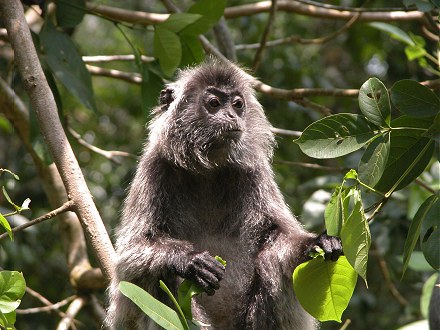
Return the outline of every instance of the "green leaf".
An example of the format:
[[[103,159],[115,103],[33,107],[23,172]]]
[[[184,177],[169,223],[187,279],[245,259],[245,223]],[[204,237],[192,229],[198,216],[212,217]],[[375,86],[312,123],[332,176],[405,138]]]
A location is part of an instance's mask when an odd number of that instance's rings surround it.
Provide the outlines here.
[[[405,53],[407,57],[408,60],[411,61],[424,57],[427,53],[426,50],[418,45],[413,45],[415,46],[406,46],[405,49]]]
[[[4,313],[0,312],[0,326],[2,326],[7,330],[15,330],[17,329],[13,326],[16,321],[16,312],[14,311],[9,313],[3,314]]]
[[[415,45],[414,41],[411,38],[406,32],[399,28],[393,25],[385,23],[379,22],[375,22],[367,24],[372,27],[387,33],[388,34],[393,38],[406,44],[411,46]]]
[[[174,13],[169,16],[168,19],[158,25],[162,28],[172,31],[176,33],[180,32],[184,28],[202,18],[202,15],[198,14],[184,13]]]
[[[13,233],[10,225],[6,218],[0,213],[0,225],[7,231],[8,235],[9,236],[12,241],[13,239]]]
[[[367,219],[366,219],[362,203],[360,193],[357,189],[352,189],[353,193],[354,206],[351,213],[343,224],[341,231],[341,238],[344,254],[357,273],[363,278],[367,285],[366,274],[369,248],[371,244],[371,239],[369,227]]]
[[[65,86],[67,91],[74,95],[86,107],[94,111],[97,110],[95,102],[90,74],[75,47],[71,39],[65,34],[56,30],[50,22],[46,22],[43,27],[40,33],[40,39],[43,49],[44,59],[50,69],[61,83]]]
[[[62,27],[69,28],[74,27],[79,24],[82,20],[86,12],[85,0],[71,0],[67,1],[57,1],[56,6],[56,16],[58,25]]]
[[[181,308],[183,313],[187,319],[192,320],[191,301],[193,296],[200,294],[205,291],[201,287],[185,279],[181,284],[178,289],[178,296],[177,300],[179,305]]]
[[[211,27],[217,23],[222,16],[226,5],[226,0],[218,0],[214,1],[210,0],[199,0],[193,5],[189,8],[187,12],[189,13],[202,15],[202,17],[198,20],[181,31],[180,31],[182,35],[191,35],[196,36],[204,33],[208,31]]]
[[[375,139],[369,143],[361,159],[358,167],[359,173],[359,180],[369,186],[374,187],[380,179],[385,169],[389,154],[390,150],[390,135],[388,132],[384,134],[379,136]]]
[[[182,55],[181,66],[185,66],[197,64],[203,61],[205,56],[203,48],[197,36],[189,35],[182,35],[180,38],[182,45]]]
[[[436,270],[440,270],[440,201],[437,195],[437,198],[429,210],[426,214],[422,222],[420,233],[421,248],[426,259],[431,266]]]
[[[177,34],[167,29],[162,28],[159,26],[155,26],[154,43],[154,54],[159,60],[160,65],[164,73],[168,76],[170,76],[174,73],[181,61],[182,51],[180,40]]]
[[[403,257],[402,278],[405,273],[409,263],[411,255],[414,249],[420,234],[422,222],[424,222],[434,205],[438,200],[438,198],[435,194],[426,199],[423,203],[418,210],[411,223],[406,240],[404,246]]]
[[[415,117],[425,117],[434,116],[440,113],[440,99],[428,88],[413,80],[401,80],[394,84],[394,85],[391,89],[391,99],[393,104],[404,114]]]
[[[433,121],[432,125],[428,128],[427,132],[424,134],[422,135],[428,137],[436,141],[436,142],[440,142],[440,113],[438,114],[437,114]]]
[[[163,86],[162,78],[149,69],[147,65],[143,63],[142,66],[142,80],[141,89],[142,101],[142,105],[145,110],[150,109],[157,104],[158,97]]]
[[[170,300],[171,300],[175,307],[178,315],[180,319],[183,326],[184,326],[185,330],[190,330],[185,316],[179,304],[174,296],[166,285],[161,279],[160,282],[160,287],[168,296]],[[191,309],[190,312],[191,314]]]
[[[26,284],[22,273],[15,271],[0,271],[0,312],[4,314],[12,312],[18,307],[25,292]]]
[[[420,307],[421,313],[423,318],[428,318],[428,313],[431,296],[439,274],[437,272],[433,274],[428,278],[423,286],[422,293],[420,299]],[[440,290],[440,287],[436,287],[436,290]]]
[[[391,113],[391,108],[390,101],[387,89],[383,83],[379,79],[375,78],[369,78],[361,87],[359,93],[359,106],[362,112],[367,118],[371,122],[376,125],[382,127],[389,127],[390,123]]]
[[[12,201],[4,186],[3,185],[2,190],[3,194],[6,199],[11,206],[13,206],[16,211],[19,211],[20,207],[13,202]]]
[[[350,265],[345,257],[341,256],[336,262],[325,261],[324,259],[319,257],[301,264],[296,268],[293,274],[293,283],[295,294],[303,308],[310,314],[321,322],[326,321],[333,320],[341,322],[342,314],[348,305],[354,290],[357,279],[356,273]]]
[[[340,231],[342,224],[342,202],[344,194],[344,189],[340,186],[338,186],[333,193],[328,204],[327,205],[324,213],[326,230],[328,235],[333,236],[340,236]]]
[[[361,115],[351,114],[336,114],[321,119],[308,126],[303,132],[300,138],[295,141],[306,155],[316,158],[336,158],[350,153],[359,149],[374,137],[378,128],[372,124]]]
[[[156,299],[147,292],[141,288],[129,282],[121,281],[119,284],[119,288],[122,293],[131,300],[146,314],[155,322],[162,327],[166,329],[176,329],[183,330],[185,329],[177,313],[172,309],[166,305],[162,303]]]
[[[428,118],[421,118],[402,116],[392,121],[391,126],[398,129],[391,130],[391,137],[390,152],[384,173],[379,181],[374,188],[385,193],[389,191],[392,187],[398,183],[394,190],[402,189],[420,175],[426,167],[432,157],[434,149],[434,144],[427,138],[423,137],[426,130],[433,122]]]

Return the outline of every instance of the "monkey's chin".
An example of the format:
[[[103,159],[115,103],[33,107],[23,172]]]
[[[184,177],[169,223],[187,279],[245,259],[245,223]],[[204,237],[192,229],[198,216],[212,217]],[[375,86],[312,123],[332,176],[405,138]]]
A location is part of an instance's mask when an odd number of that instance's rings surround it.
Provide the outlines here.
[[[211,164],[215,164],[215,166],[221,166],[229,163],[233,154],[235,149],[238,148],[243,132],[239,130],[231,130],[222,134],[222,136],[214,141],[213,141],[207,146],[206,153],[207,158]]]

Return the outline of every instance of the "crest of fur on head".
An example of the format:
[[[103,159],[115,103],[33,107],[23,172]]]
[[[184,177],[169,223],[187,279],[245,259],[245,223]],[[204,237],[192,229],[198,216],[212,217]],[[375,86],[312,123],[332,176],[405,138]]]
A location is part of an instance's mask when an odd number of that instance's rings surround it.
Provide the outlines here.
[[[251,168],[258,162],[271,160],[274,144],[274,137],[269,123],[260,104],[256,99],[253,84],[254,78],[236,65],[211,59],[196,67],[179,71],[176,81],[167,85],[160,95],[160,105],[153,110],[154,117],[149,126],[150,135],[146,148],[150,150],[159,151],[161,156],[178,166],[191,171],[200,172],[228,165]],[[225,105],[224,110],[215,112],[207,102],[211,92],[216,93],[225,100],[239,99],[240,112]]]

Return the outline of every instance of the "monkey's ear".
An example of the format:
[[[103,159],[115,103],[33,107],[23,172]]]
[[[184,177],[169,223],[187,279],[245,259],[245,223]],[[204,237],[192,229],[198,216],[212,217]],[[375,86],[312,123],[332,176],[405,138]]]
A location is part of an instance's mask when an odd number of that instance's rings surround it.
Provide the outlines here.
[[[168,106],[172,103],[175,98],[173,89],[168,87],[160,92],[160,96],[159,99],[160,103],[163,107],[164,108],[168,108]]]

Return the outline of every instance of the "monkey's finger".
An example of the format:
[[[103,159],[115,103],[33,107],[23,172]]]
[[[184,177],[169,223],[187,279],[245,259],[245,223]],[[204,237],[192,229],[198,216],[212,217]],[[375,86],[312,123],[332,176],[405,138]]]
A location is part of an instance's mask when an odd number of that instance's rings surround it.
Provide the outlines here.
[[[199,266],[202,269],[208,269],[218,280],[222,279],[225,272],[225,267],[218,261],[214,258],[207,252],[203,252],[195,257],[193,260],[194,264]]]

